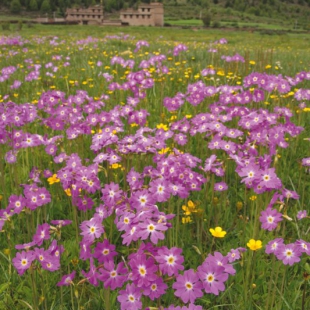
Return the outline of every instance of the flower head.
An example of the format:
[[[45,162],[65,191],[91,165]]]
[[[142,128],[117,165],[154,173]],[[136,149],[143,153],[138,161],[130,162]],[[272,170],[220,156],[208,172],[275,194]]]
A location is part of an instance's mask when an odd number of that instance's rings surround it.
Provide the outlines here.
[[[55,183],[60,182],[60,180],[61,179],[57,178],[57,174],[53,174],[53,176],[49,177],[47,180],[50,185],[54,184]]]
[[[209,230],[211,233],[213,237],[218,238],[222,238],[226,235],[226,231],[223,231],[221,227],[215,227],[215,229],[211,229],[213,228],[209,229]]]
[[[262,242],[263,241],[259,240],[250,239],[248,243],[247,242],[247,246],[252,250],[255,251],[261,248],[262,248]]]

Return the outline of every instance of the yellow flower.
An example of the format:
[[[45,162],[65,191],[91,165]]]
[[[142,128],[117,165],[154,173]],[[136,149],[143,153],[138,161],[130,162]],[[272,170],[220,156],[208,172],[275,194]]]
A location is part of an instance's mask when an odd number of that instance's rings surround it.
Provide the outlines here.
[[[165,148],[164,148],[157,152],[160,154],[164,154],[166,153],[171,149],[169,147]]]
[[[182,217],[182,223],[184,224],[192,222],[191,218],[189,216],[187,217]]]
[[[182,208],[183,212],[184,210],[185,215],[190,215],[191,214],[191,210],[185,205],[183,205]]]
[[[55,183],[60,182],[60,179],[57,178],[57,174],[52,174],[54,175],[46,180],[49,182],[50,186],[51,185]]]
[[[5,255],[9,256],[10,254],[10,249],[9,248],[5,248],[7,249],[3,249],[5,250],[3,251]]]
[[[270,69],[272,66],[268,64],[268,65],[265,66],[265,69]]]
[[[254,195],[248,198],[252,201],[255,201],[257,198],[258,197]]]
[[[236,204],[237,210],[240,211],[243,207],[243,203],[240,201],[239,200]]]
[[[192,209],[196,208],[195,207],[195,204],[190,200],[188,202],[188,207]]]
[[[261,248],[262,248],[262,242],[263,241],[259,240],[250,239],[248,243],[247,242],[247,246],[252,250],[255,251]]]
[[[123,166],[121,164],[115,163],[111,165],[111,168],[114,169],[120,168]]]
[[[217,228],[213,229],[212,228],[208,230],[211,232],[211,233],[213,237],[218,238],[222,238],[226,235],[226,231],[223,231],[221,227],[215,227]]]
[[[185,213],[185,215],[190,215],[192,213],[196,213],[199,211],[196,209],[196,205],[190,200],[189,199],[187,206],[185,205],[182,206],[182,209]]]
[[[66,189],[64,190],[67,195],[67,196],[71,196],[71,191],[69,187],[68,189]]]
[[[157,129],[163,129],[164,131],[168,131],[168,129],[169,129],[167,125],[161,123],[161,124],[156,125]]]
[[[255,65],[256,63],[256,62],[252,60],[248,62],[250,63],[248,64]]]

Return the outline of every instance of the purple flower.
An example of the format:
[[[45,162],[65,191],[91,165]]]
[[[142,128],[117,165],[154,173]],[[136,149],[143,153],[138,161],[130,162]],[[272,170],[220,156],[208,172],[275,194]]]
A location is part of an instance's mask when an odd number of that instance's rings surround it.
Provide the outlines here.
[[[224,182],[218,182],[220,183],[215,183],[214,186],[214,190],[217,191],[224,191],[228,189],[228,187],[226,183]]]
[[[58,270],[60,267],[60,263],[59,258],[58,258],[54,256],[49,256],[47,259],[42,262],[42,264],[41,264],[43,269],[47,270],[52,272]]]
[[[154,199],[159,202],[163,202],[168,200],[170,196],[170,190],[169,185],[167,181],[163,179],[158,179],[156,180],[151,182],[150,185],[150,192],[151,192]]]
[[[107,206],[113,206],[120,197],[122,192],[119,188],[119,185],[112,182],[110,184],[106,184],[102,190],[101,191],[103,195],[101,199],[102,199]]]
[[[231,249],[228,253],[226,257],[228,258],[228,262],[233,262],[241,257],[240,252],[243,252],[247,250],[244,248],[238,248],[236,249]]]
[[[189,302],[194,303],[196,299],[203,296],[202,290],[203,286],[200,280],[199,281],[199,276],[195,273],[193,269],[191,269],[184,272],[184,275],[178,275],[175,283],[173,283],[172,287],[176,290],[174,294],[178,297],[185,303]]]
[[[297,214],[297,219],[300,220],[307,217],[307,210],[302,210],[303,211],[299,211]]]
[[[196,305],[191,303],[187,306],[177,306],[171,305],[167,308],[164,308],[164,310],[203,310],[202,306]]]
[[[19,275],[23,275],[26,270],[31,266],[31,264],[35,258],[35,255],[33,251],[27,251],[29,252],[22,251],[20,254],[19,251],[16,255],[16,256],[12,261],[15,268],[16,268]]]
[[[69,225],[72,223],[72,220],[51,220],[51,224],[56,225],[61,227]]]
[[[146,258],[146,255],[142,254],[143,255],[137,255],[133,258],[130,260],[129,264],[132,270],[132,275],[131,277],[133,282],[139,287],[145,286],[149,286],[150,282],[154,281],[157,277],[156,273],[158,269],[153,258]]]
[[[295,245],[299,248],[302,253],[307,253],[305,254],[310,255],[310,243],[305,241],[301,239],[295,242]]]
[[[301,251],[299,247],[298,247],[293,243],[291,244],[286,244],[288,245],[283,244],[279,245],[276,251],[275,252],[276,257],[280,260],[282,260],[284,265],[292,265],[300,261]]]
[[[182,251],[182,249],[174,247],[170,249],[169,249],[165,246],[158,250],[157,255],[155,258],[158,263],[159,263],[159,267],[160,271],[164,274],[167,274],[168,276],[177,275],[179,270],[183,270],[184,268],[183,264],[184,260],[183,256],[181,255]]]
[[[140,173],[136,172],[133,167],[127,175],[126,179],[129,184],[131,188],[132,189],[136,189],[140,188],[143,184],[142,178]]]
[[[117,299],[121,304],[121,310],[137,310],[142,308],[142,302],[140,301],[141,295],[140,289],[135,286],[135,284],[127,284],[125,290],[121,290],[118,295]]]
[[[284,240],[281,238],[277,238],[273,240],[271,240],[266,246],[266,250],[264,251],[268,254],[275,253],[278,249],[280,246],[284,244]]]
[[[224,267],[217,264],[205,262],[200,266],[199,265],[198,270],[197,272],[199,276],[199,277],[203,283],[203,286],[206,292],[207,293],[211,293],[215,295],[219,295],[219,292],[225,290],[225,287],[224,282],[228,279],[228,275],[225,271]]]
[[[174,141],[178,144],[181,145],[185,145],[187,143],[187,139],[186,135],[185,135],[181,133],[178,134],[177,133],[174,137]]]
[[[223,256],[220,252],[214,252],[214,255],[210,254],[207,257],[205,261],[205,263],[212,264],[216,264],[216,265],[224,267],[224,272],[228,273],[229,274],[234,275],[236,272],[232,265],[228,263],[228,258],[227,256]]]
[[[98,218],[94,217],[90,219],[92,220],[87,221],[83,221],[80,226],[82,233],[79,233],[84,236],[83,239],[84,240],[88,242],[91,242],[95,240],[95,238],[99,238],[104,232],[104,230],[103,226],[101,222]]]
[[[117,254],[117,253],[115,250],[115,245],[109,243],[108,239],[105,239],[102,243],[98,242],[94,250],[94,258],[97,258],[98,262],[102,263],[106,263],[114,258]]]
[[[308,167],[310,167],[310,157],[306,158],[303,158],[302,161],[302,165]]]
[[[108,262],[104,264],[104,268],[100,268],[99,271],[100,272],[99,277],[98,275],[99,280],[103,282],[105,288],[106,288],[110,287],[113,291],[114,290],[123,286],[123,285],[127,279],[128,270],[124,267],[124,263],[120,262],[115,268],[115,266],[113,261],[108,261]]]
[[[139,190],[141,191],[137,191],[133,192],[130,198],[131,206],[134,208],[139,209],[151,206],[154,204],[154,199],[153,199],[151,194],[146,190]]]
[[[50,225],[46,223],[45,223],[41,225],[38,225],[38,227],[34,236],[33,237],[33,241],[37,244],[35,245],[41,246],[43,242],[43,240],[48,240],[50,239],[50,235],[49,228],[50,230]]]
[[[76,271],[73,271],[71,274],[65,275],[62,277],[61,282],[60,280],[57,284],[57,286],[70,286],[68,285],[72,284],[74,278],[76,273]]]
[[[282,215],[283,214],[279,213],[276,209],[268,208],[267,209],[261,212],[260,221],[262,225],[262,228],[266,230],[271,231],[277,228],[278,223],[282,221]]]
[[[163,295],[168,287],[167,284],[164,283],[162,278],[157,278],[156,280],[151,283],[150,284],[148,287],[144,288],[143,293],[143,295],[147,296],[152,300],[154,300],[156,298],[158,298]]]
[[[148,219],[138,225],[139,231],[137,235],[139,237],[143,240],[147,239],[150,234],[150,239],[152,243],[157,244],[159,239],[160,240],[164,240],[164,234],[160,231],[164,231],[168,229],[168,228],[165,224],[161,223],[157,223]]]
[[[11,164],[16,162],[17,158],[17,151],[13,150],[12,151],[8,151],[5,155],[5,160],[6,162]]]
[[[91,257],[90,260],[90,270],[89,272],[85,272],[84,270],[81,271],[83,275],[89,282],[91,284],[94,286],[98,286],[98,278],[99,274],[95,271],[97,270],[96,266],[95,266],[93,261],[93,257]]]
[[[24,197],[21,195],[19,196],[15,195],[11,195],[9,198],[9,202],[8,209],[13,210],[13,211],[15,214],[19,214],[23,209],[26,205]]]
[[[91,242],[87,240],[83,239],[81,243],[80,241],[80,257],[82,260],[86,260],[90,258],[91,258],[92,255],[90,246],[91,244]]]
[[[269,168],[263,171],[262,171],[260,179],[262,181],[257,185],[260,186],[264,189],[277,189],[281,187],[282,185],[281,181],[277,176],[275,173],[275,168]]]

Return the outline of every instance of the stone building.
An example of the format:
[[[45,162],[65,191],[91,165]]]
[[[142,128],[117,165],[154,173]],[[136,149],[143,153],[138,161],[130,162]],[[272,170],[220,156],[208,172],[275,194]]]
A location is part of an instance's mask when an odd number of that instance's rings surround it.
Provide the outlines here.
[[[67,8],[66,13],[66,20],[69,21],[75,21],[85,25],[87,24],[98,25],[103,24],[104,20],[104,11],[102,6],[98,5],[94,6],[93,6],[86,8]]]
[[[119,26],[123,25],[136,26],[164,26],[164,11],[162,3],[155,2],[148,4],[140,4],[137,10],[133,9],[120,10],[120,20],[109,20],[105,19],[104,15],[104,11],[102,6],[98,5],[86,8],[67,8],[66,13],[66,22],[77,22],[84,25],[110,25]]]
[[[164,26],[164,11],[162,3],[154,2],[155,3],[145,4],[144,3],[139,5],[137,10],[132,9],[120,10],[120,19],[123,25],[136,26]]]

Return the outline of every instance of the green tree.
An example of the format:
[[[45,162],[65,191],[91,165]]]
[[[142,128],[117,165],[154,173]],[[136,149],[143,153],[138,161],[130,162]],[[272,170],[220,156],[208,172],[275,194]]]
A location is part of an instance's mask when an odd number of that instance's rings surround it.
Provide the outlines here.
[[[37,11],[38,9],[38,7],[37,0],[30,0],[29,6],[29,10],[32,11]]]
[[[210,27],[212,19],[212,17],[210,13],[209,12],[203,15],[205,16],[202,17],[202,21],[205,27]]]
[[[49,0],[44,0],[42,3],[40,10],[42,13],[49,13],[51,12],[51,8]]]
[[[14,0],[11,2],[10,9],[11,13],[15,14],[20,13],[21,9],[21,4],[19,0]]]

